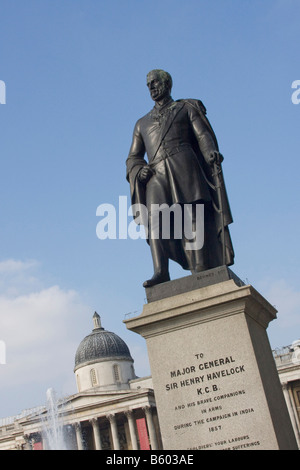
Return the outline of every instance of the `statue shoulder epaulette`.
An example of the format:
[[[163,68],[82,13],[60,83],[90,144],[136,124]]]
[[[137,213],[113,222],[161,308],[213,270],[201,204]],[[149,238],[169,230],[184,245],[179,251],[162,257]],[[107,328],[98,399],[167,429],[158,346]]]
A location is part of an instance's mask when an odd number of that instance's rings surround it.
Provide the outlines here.
[[[191,106],[192,106],[196,109],[201,112],[202,112],[205,116],[207,112],[205,107],[201,100],[193,99],[181,99],[176,101],[180,102],[184,102]]]

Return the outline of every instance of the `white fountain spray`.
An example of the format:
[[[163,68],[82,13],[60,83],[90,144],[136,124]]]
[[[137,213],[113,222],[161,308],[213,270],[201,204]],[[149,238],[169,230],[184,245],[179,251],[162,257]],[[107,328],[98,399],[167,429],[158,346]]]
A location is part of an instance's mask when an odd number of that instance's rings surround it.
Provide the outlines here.
[[[47,405],[47,412],[45,424],[45,428],[44,432],[47,443],[48,450],[67,450],[64,438],[63,431],[63,426],[62,413],[59,413],[58,402],[55,391],[51,388],[46,391]]]

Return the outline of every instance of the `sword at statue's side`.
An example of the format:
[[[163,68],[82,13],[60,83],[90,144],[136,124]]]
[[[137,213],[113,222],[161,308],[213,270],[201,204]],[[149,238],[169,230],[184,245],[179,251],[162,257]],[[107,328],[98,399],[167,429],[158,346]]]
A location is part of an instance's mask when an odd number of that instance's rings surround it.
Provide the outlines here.
[[[214,154],[213,170],[213,174],[215,185],[215,189],[217,194],[218,206],[217,211],[220,215],[221,221],[221,232],[222,254],[222,264],[225,265],[226,263],[225,240],[225,232],[224,215],[224,211],[222,197],[222,188],[223,184],[222,171],[221,164],[224,158],[217,150]]]

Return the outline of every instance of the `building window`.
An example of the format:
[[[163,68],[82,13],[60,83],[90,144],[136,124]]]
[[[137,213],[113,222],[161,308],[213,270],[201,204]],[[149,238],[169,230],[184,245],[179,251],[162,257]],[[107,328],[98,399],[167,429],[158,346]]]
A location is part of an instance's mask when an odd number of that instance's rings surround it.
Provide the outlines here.
[[[118,365],[116,363],[113,367],[113,371],[114,377],[116,383],[120,383],[121,382],[120,377],[120,370]]]
[[[92,387],[93,386],[94,388],[97,384],[97,378],[95,369],[91,369],[90,374]]]

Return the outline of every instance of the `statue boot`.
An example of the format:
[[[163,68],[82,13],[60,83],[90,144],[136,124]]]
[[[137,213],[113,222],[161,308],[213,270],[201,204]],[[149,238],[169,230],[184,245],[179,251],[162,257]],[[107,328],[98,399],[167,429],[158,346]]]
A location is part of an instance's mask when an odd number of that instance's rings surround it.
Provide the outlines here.
[[[154,270],[154,274],[151,279],[145,281],[142,285],[146,288],[151,287],[158,284],[170,281],[170,277],[168,267],[168,259],[165,255],[161,245],[161,240],[157,239],[150,239],[150,245],[153,263]]]

